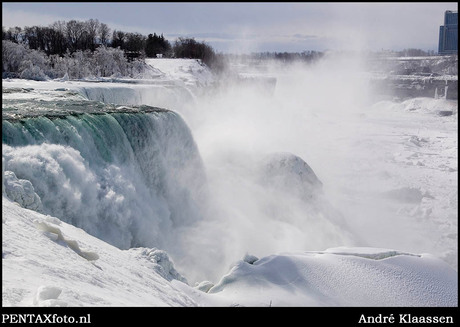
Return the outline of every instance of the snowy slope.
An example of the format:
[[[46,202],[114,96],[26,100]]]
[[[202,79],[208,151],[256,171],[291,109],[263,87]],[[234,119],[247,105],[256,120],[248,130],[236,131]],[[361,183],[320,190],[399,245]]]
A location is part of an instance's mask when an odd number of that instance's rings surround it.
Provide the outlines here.
[[[456,272],[444,263],[430,255],[421,255],[407,254],[391,250],[367,248],[337,248],[321,252],[285,253],[265,257],[252,264],[241,261],[216,285],[210,289],[209,293],[232,299],[236,303],[247,306],[413,306],[457,306]]]
[[[215,76],[206,65],[202,64],[200,60],[194,59],[180,59],[158,58],[156,59],[145,59],[146,63],[154,69],[162,73],[164,78],[170,78],[170,79],[183,81],[186,85],[198,87],[209,85],[215,80]]]
[[[275,254],[255,261],[240,261],[215,285],[206,293],[188,285],[174,269],[166,254],[150,256],[156,250],[142,249],[120,250],[89,235],[81,230],[50,216],[46,216],[21,207],[3,196],[2,215],[3,306],[250,306],[457,306],[457,273],[445,263],[428,254],[418,255],[383,249],[361,248],[336,248],[320,252],[286,253]]]
[[[2,226],[3,306],[193,306],[197,303],[172,285],[166,278],[157,273],[163,270],[160,265],[148,259],[147,255],[140,255],[131,250],[123,251],[87,234],[82,230],[63,222],[56,218],[21,208],[3,196],[2,214],[3,214]]]

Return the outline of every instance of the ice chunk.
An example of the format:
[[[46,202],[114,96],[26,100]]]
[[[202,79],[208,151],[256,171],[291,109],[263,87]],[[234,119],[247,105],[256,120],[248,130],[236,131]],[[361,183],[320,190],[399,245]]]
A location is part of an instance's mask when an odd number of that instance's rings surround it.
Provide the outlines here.
[[[34,210],[39,212],[43,209],[40,197],[36,194],[34,188],[32,184],[29,180],[21,179],[17,178],[14,172],[10,171],[4,171],[4,186],[6,194],[10,199],[16,202],[25,208]]]
[[[206,293],[215,285],[212,282],[208,281],[203,281],[199,283],[196,283],[195,288]]]
[[[34,297],[33,302],[34,305],[42,307],[63,307],[68,305],[65,301],[57,300],[62,291],[62,289],[58,287],[54,286],[47,286],[43,285],[38,288]]]
[[[127,250],[132,253],[137,257],[146,259],[148,262],[153,263],[154,270],[164,278],[169,281],[175,279],[188,284],[187,280],[180,274],[176,270],[173,263],[170,259],[168,255],[165,251],[154,248],[148,248],[143,247],[139,248],[134,248]]]
[[[60,229],[44,221],[36,220],[34,222],[37,229],[43,231],[48,237],[54,241],[61,241],[79,255],[89,261],[93,261],[99,259],[99,257],[97,253],[81,250],[79,246],[77,241],[65,238],[62,233]]]

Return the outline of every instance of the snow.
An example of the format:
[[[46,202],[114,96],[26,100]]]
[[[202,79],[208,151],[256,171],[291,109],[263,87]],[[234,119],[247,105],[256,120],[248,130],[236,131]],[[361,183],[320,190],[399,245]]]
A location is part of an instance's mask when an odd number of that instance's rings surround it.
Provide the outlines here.
[[[176,272],[168,256],[162,250],[141,248],[121,250],[87,234],[82,230],[55,218],[22,208],[7,198],[3,197],[3,230],[2,251],[3,273],[3,306],[232,306],[441,306],[457,306],[457,272],[442,261],[429,254],[410,254],[388,249],[366,248],[333,248],[322,251],[311,251],[296,253],[280,253],[258,259],[250,255],[235,264],[231,270],[215,285],[206,281],[192,287]]]
[[[138,257],[130,250],[123,251],[87,234],[82,230],[52,217],[43,215],[20,207],[3,196],[2,254],[3,272],[3,306],[33,306],[37,305],[62,306],[191,306],[196,305],[195,301],[181,292],[166,279],[156,272],[154,268],[159,265]],[[90,257],[81,254],[93,253]]]
[[[8,197],[12,200],[18,203],[23,207],[38,211],[42,211],[42,205],[40,197],[34,192],[34,188],[31,182],[27,180],[22,179],[18,179],[13,171],[8,171],[4,173],[4,182],[5,191]]]
[[[175,80],[180,80],[189,86],[206,86],[212,84],[215,80],[214,74],[208,69],[206,65],[202,64],[200,60],[194,59],[180,59],[182,60],[163,58],[158,58],[154,59],[146,59],[146,64],[161,72],[166,77]]]
[[[456,287],[452,287],[455,283],[456,273],[452,270],[444,276],[438,273],[447,267],[431,256],[416,256],[396,253],[383,259],[373,259],[381,254],[378,249],[371,251],[373,257],[369,257],[369,249],[364,249],[365,255],[361,255],[361,248],[351,248],[337,253],[333,251],[278,254],[265,257],[251,264],[241,261],[208,292],[212,294],[217,294],[245,306],[293,306],[297,305],[314,306],[448,306],[456,303],[457,291]]]
[[[70,95],[74,97],[121,105],[126,104],[144,104],[181,111],[186,107],[187,103],[195,101],[195,96],[204,88],[213,84],[216,79],[215,74],[198,60],[194,59],[146,59],[148,69],[135,78],[103,78],[89,78],[69,81],[68,76],[44,82],[40,81],[17,79],[2,79],[3,88],[21,90],[23,99],[38,99],[46,101],[54,100]],[[17,93],[10,95],[5,92],[4,97],[18,99]]]
[[[137,105],[142,104],[174,110],[183,110],[187,107],[187,103],[194,103],[194,94],[186,86],[183,81],[166,79],[140,80],[126,80],[120,79],[113,81],[95,80],[97,81],[62,81],[56,80],[41,82],[28,80],[10,79],[8,80],[3,80],[3,87],[9,89],[15,90],[14,94],[4,92],[4,99],[40,100],[46,103],[65,99],[86,100],[90,100],[119,105]],[[21,92],[19,97],[17,91]]]
[[[67,306],[67,303],[58,299],[58,298],[62,291],[60,288],[52,286],[46,286],[42,285],[37,289],[35,297],[33,301],[34,305],[41,307],[63,307]]]
[[[8,146],[3,148],[2,181],[2,292],[3,306],[93,306],[170,306],[174,307],[247,306],[391,306],[458,307],[457,239],[458,197],[458,115],[456,102],[444,99],[416,98],[398,102],[382,101],[350,110],[359,94],[364,93],[363,84],[354,89],[337,74],[314,75],[320,79],[292,83],[290,72],[267,71],[278,78],[274,96],[249,95],[237,87],[228,92],[228,98],[204,95],[202,88],[211,86],[215,77],[196,60],[157,59],[146,60],[154,69],[150,75],[138,80],[128,79],[88,81],[53,80],[47,81],[3,80],[3,98],[11,100],[52,102],[62,98],[78,100],[86,99],[118,104],[147,104],[177,110],[190,126],[206,167],[213,201],[221,207],[211,212],[216,215],[187,230],[182,242],[191,242],[183,257],[155,247],[138,247],[122,250],[59,218],[39,212],[39,199],[30,181],[18,179],[13,171],[5,170],[5,158],[17,151]],[[60,155],[73,155],[83,168],[82,153],[56,145],[44,145],[56,149]],[[210,275],[209,280],[197,279],[188,260]],[[92,176],[79,171],[73,175],[83,177],[72,184],[86,183],[89,190]],[[320,91],[326,85],[329,92]]]

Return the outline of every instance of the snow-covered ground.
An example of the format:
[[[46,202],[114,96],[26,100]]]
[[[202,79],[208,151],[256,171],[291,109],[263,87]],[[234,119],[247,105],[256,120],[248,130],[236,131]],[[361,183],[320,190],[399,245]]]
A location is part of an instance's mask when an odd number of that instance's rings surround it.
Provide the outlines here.
[[[346,70],[330,70],[323,67],[290,71],[268,70],[266,76],[277,76],[276,87],[272,96],[245,85],[204,92],[203,86],[211,88],[215,77],[195,61],[155,59],[148,62],[157,72],[150,79],[112,82],[3,80],[3,98],[9,100],[8,114],[20,113],[28,101],[57,101],[61,97],[80,101],[88,99],[121,105],[142,104],[168,108],[180,113],[190,127],[204,162],[217,216],[207,219],[189,234],[190,249],[184,251],[200,269],[193,270],[188,261],[156,248],[119,249],[60,219],[23,208],[4,195],[2,199],[2,294],[4,306],[458,306],[457,264],[458,214],[458,125],[457,102],[443,99],[417,98],[399,102],[367,102],[365,83]],[[29,184],[7,172],[2,184],[33,200]],[[280,180],[270,169],[269,179],[263,174],[267,155],[293,153],[269,162],[288,179]],[[305,196],[305,182],[320,185],[321,192],[312,199],[310,186]]]
[[[146,63],[150,66],[153,67],[163,73],[165,77],[175,80],[182,80],[186,85],[194,87],[199,86],[207,86],[215,80],[214,74],[209,70],[207,66],[201,63],[201,61],[194,59],[179,59],[181,60],[173,59],[164,58],[160,59],[146,59]]]
[[[4,196],[2,202],[2,257],[3,269],[2,286],[3,306],[457,306],[457,272],[442,261],[429,254],[412,254],[378,248],[338,248],[315,252],[281,253],[261,258],[242,258],[215,286],[205,282],[193,287],[183,282],[165,253],[156,249],[137,248],[128,250],[120,250],[56,218],[22,208]]]

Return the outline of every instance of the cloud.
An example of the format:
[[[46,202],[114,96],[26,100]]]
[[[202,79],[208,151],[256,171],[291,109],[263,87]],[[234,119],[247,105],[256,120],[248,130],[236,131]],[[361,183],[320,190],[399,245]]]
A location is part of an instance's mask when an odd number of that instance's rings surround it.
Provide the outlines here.
[[[62,17],[52,15],[37,13],[26,12],[21,10],[13,10],[3,7],[2,14],[2,25],[6,28],[18,26],[22,28],[26,26],[47,26],[59,20],[63,20]]]
[[[295,34],[291,36],[295,39],[302,40],[309,40],[318,38],[318,36],[316,35],[299,34],[298,34]]]
[[[183,34],[179,33],[169,33],[168,36],[171,37],[175,38],[182,37],[199,39],[214,40],[233,40],[238,36],[236,35],[231,33],[227,33],[223,32],[224,33],[214,32],[199,32],[197,33],[187,33]]]

